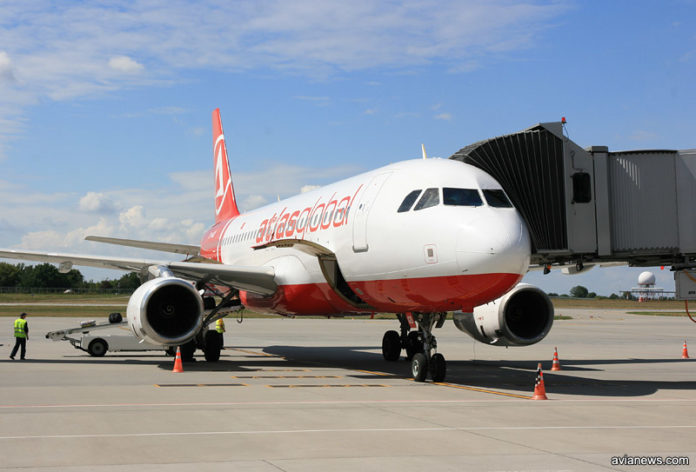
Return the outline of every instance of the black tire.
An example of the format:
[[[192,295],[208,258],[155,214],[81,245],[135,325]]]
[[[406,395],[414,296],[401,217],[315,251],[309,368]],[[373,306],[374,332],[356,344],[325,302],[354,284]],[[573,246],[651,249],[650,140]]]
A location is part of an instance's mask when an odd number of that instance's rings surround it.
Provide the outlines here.
[[[444,382],[446,375],[446,361],[443,355],[438,352],[431,357],[430,362],[429,368],[431,379],[432,377],[433,382]]]
[[[108,321],[112,324],[121,323],[123,318],[121,314],[116,312],[117,313],[113,313],[109,314]]]
[[[197,347],[195,340],[192,340],[180,346],[182,361],[185,362],[189,362],[194,361],[194,354]]]
[[[215,331],[209,330],[205,335],[205,346],[204,353],[206,361],[211,362],[216,362],[220,359],[220,355],[223,344],[223,335]]]
[[[401,345],[399,333],[393,330],[390,330],[385,333],[383,337],[382,344],[382,353],[385,360],[390,361],[398,361],[401,351]]]
[[[423,343],[421,339],[418,331],[412,331],[408,333],[406,341],[406,356],[408,360],[412,360],[413,356],[417,353],[424,351],[423,347]]]
[[[88,347],[88,352],[91,356],[96,357],[103,357],[108,350],[108,345],[106,341],[100,338],[99,339],[95,339],[91,341]]]
[[[420,382],[425,381],[428,371],[428,361],[424,353],[416,353],[412,359],[411,368],[412,374],[415,381]]]

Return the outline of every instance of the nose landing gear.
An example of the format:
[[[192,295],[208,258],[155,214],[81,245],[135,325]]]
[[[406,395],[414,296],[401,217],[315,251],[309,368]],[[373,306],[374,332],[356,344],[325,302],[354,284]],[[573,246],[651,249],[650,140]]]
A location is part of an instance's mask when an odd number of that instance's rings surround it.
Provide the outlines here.
[[[384,359],[390,361],[397,361],[403,348],[406,352],[406,357],[411,360],[411,372],[415,381],[423,382],[429,375],[434,382],[442,382],[446,376],[446,362],[444,356],[437,352],[437,343],[432,331],[433,327],[439,328],[443,325],[446,318],[446,313],[413,313],[413,317],[418,325],[418,331],[410,331],[410,324],[404,314],[397,315],[400,322],[401,334],[393,330],[387,331],[383,337],[382,350]]]

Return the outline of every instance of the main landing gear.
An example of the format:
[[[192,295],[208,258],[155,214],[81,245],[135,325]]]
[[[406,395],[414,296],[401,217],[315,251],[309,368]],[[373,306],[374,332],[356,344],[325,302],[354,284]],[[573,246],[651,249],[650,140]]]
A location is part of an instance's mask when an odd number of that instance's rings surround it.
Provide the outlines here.
[[[410,324],[405,314],[397,314],[400,324],[400,333],[393,330],[387,331],[384,335],[382,342],[382,351],[384,359],[388,361],[398,361],[402,349],[406,350],[406,358],[411,360],[411,368],[414,381],[423,382],[429,374],[434,382],[442,382],[446,376],[446,362],[444,356],[437,352],[437,343],[432,331],[433,327],[439,328],[443,325],[446,318],[446,313],[413,313],[413,317],[418,325],[418,331],[410,331]]]

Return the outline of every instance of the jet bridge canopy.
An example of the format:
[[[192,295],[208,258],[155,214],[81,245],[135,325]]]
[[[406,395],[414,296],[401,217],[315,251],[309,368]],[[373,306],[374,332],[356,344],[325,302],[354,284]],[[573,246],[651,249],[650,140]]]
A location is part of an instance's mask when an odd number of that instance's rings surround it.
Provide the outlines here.
[[[539,124],[519,132],[474,143],[459,150],[451,158],[479,167],[497,179],[527,223],[532,241],[532,263],[541,264],[564,263],[577,261],[592,262],[624,261],[637,266],[673,265],[678,266],[694,266],[696,259],[696,150],[646,150],[611,152],[604,146],[594,146],[584,149],[565,136],[561,122]]]

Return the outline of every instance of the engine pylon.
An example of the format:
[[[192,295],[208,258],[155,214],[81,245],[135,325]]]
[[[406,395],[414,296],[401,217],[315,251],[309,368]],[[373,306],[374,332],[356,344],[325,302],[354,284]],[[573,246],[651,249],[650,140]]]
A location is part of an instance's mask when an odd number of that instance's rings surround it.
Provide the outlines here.
[[[681,358],[684,359],[689,359],[687,344],[686,340],[685,339],[683,346],[682,354]]]
[[[537,369],[537,373],[534,390],[534,394],[532,398],[534,400],[548,400],[546,395],[542,369],[541,363],[539,363]]]
[[[557,348],[555,346],[554,348],[554,354],[552,364],[551,371],[558,371],[562,370],[561,367],[558,356]]]
[[[183,373],[182,359],[181,357],[180,346],[177,347],[175,362],[174,365],[172,372],[175,373]]]

